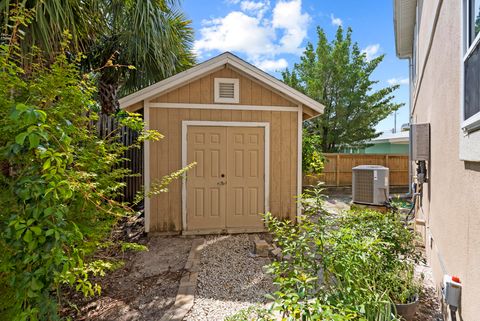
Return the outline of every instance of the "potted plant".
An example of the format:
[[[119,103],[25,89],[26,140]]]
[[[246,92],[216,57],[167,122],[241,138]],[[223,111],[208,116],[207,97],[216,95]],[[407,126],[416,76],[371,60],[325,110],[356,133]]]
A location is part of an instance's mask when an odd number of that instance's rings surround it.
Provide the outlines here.
[[[419,295],[422,285],[421,280],[417,279],[414,274],[414,266],[413,262],[399,261],[397,267],[386,275],[385,286],[390,298],[394,304],[398,316],[403,320],[408,321],[412,321],[419,305]]]

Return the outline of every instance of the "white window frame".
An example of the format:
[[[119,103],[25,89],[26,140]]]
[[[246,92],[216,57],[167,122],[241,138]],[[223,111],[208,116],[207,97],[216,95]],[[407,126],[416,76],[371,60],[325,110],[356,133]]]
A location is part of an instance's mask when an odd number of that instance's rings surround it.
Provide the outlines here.
[[[219,103],[239,103],[239,79],[233,78],[214,78],[214,102]],[[234,98],[224,98],[220,97],[220,92],[219,87],[220,83],[230,83],[234,85]]]
[[[461,41],[462,47],[461,51],[462,55],[462,59],[461,64],[462,64],[461,71],[462,69],[461,78],[461,127],[464,132],[468,134],[470,132],[480,129],[480,111],[466,119],[464,119],[465,112],[464,108],[465,90],[465,85],[464,81],[465,73],[465,63],[472,53],[480,44],[480,33],[476,36],[472,44],[469,46],[470,32],[469,24],[470,22],[470,11],[469,0],[463,0],[461,13],[462,19],[462,29]]]

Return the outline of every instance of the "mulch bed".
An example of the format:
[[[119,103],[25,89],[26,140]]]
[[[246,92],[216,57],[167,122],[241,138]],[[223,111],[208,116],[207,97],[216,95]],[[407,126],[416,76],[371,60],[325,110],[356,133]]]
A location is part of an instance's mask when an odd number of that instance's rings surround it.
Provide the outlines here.
[[[164,314],[174,303],[181,277],[184,275],[184,268],[191,245],[191,240],[186,238],[153,236],[148,238],[143,231],[143,219],[142,214],[123,220],[112,234],[112,239],[115,244],[122,242],[135,242],[146,245],[150,251],[142,252],[127,251],[123,253],[118,246],[108,249],[99,251],[96,256],[105,257],[124,262],[124,266],[102,277],[93,277],[92,281],[99,284],[102,290],[99,296],[85,298],[83,294],[68,289],[62,299],[63,303],[62,316],[77,320],[147,321],[160,319]]]

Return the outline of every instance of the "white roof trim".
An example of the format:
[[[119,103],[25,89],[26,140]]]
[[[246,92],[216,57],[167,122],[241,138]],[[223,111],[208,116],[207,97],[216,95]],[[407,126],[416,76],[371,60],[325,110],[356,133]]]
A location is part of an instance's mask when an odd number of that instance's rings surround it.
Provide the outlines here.
[[[292,88],[274,77],[228,52],[222,54],[168,78],[138,91],[120,99],[119,102],[122,109],[144,100],[147,100],[171,89],[189,80],[199,77],[212,71],[226,64],[228,64],[240,70],[250,76],[280,92],[298,102],[314,110],[319,113],[323,113],[324,107],[323,105],[300,92]]]
[[[408,58],[412,56],[413,52],[413,47],[414,31],[416,20],[416,14],[417,0],[394,0],[394,27],[395,37],[396,53],[399,58]]]
[[[380,136],[369,141],[369,143],[374,144],[382,143],[401,144],[408,144],[409,142],[409,131],[404,131],[400,132],[391,134],[383,134]]]

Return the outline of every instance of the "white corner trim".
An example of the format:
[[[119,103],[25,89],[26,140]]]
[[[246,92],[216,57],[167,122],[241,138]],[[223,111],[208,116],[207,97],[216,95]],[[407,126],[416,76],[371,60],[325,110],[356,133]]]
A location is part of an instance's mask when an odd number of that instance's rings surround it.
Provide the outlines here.
[[[254,110],[269,111],[292,112],[297,112],[299,107],[275,106],[271,106],[249,105],[240,105],[218,104],[214,104],[176,103],[161,103],[149,102],[149,106],[152,108],[169,108],[196,109],[206,109],[229,110]]]
[[[182,175],[182,231],[186,231],[187,215],[187,204],[186,200],[187,192],[187,174]],[[182,168],[184,168],[188,165],[187,162],[187,147],[188,149],[187,140],[187,135],[188,125],[186,121],[182,121],[181,147],[182,153],[181,158],[182,156]]]
[[[297,219],[301,214],[301,205],[299,197],[302,193],[303,183],[303,166],[302,162],[303,158],[302,159],[303,145],[303,109],[300,104],[298,111],[297,118],[297,127],[298,125],[297,138]]]
[[[181,144],[182,156],[182,168],[186,167],[188,158],[187,151],[187,143],[188,126],[213,126],[236,127],[264,127],[264,138],[265,142],[264,151],[264,190],[265,194],[264,199],[264,206],[265,212],[270,212],[270,142],[270,123],[266,122],[240,122],[218,121],[182,121],[182,140]],[[186,175],[184,175],[182,179],[182,230],[187,231],[187,192]]]
[[[264,150],[265,148],[264,155],[264,163],[265,161],[264,170],[264,177],[265,183],[264,190],[265,188],[264,205],[265,213],[270,212],[270,123],[266,122],[268,123],[263,123],[264,125],[264,135],[265,143]]]
[[[240,100],[239,98],[240,94],[239,87],[239,79],[237,78],[214,78],[214,102],[219,103],[233,103],[238,104]],[[231,98],[220,97],[220,84],[223,83],[233,84],[234,88],[234,96],[235,97]]]
[[[150,143],[147,139],[144,142],[144,193],[145,191],[144,200],[144,204],[145,226],[145,231],[147,234],[150,230],[151,200],[147,195],[150,190]],[[145,129],[150,129],[150,107],[147,101],[144,106],[144,117]]]

